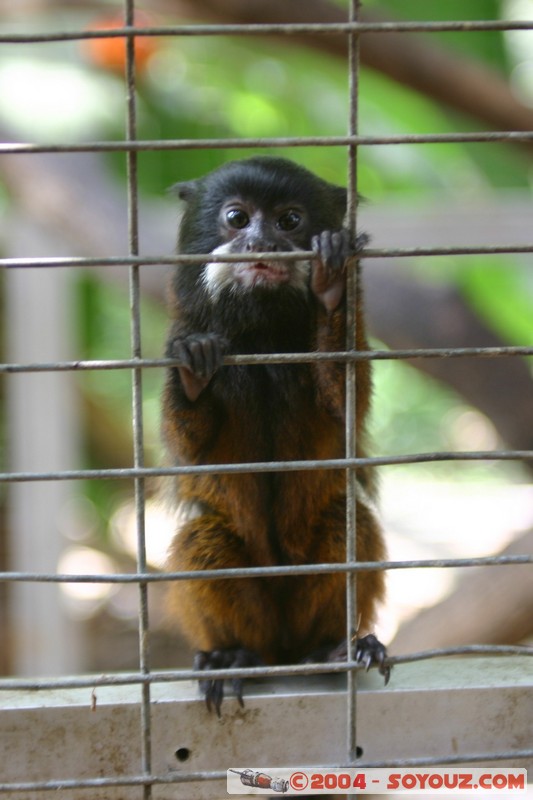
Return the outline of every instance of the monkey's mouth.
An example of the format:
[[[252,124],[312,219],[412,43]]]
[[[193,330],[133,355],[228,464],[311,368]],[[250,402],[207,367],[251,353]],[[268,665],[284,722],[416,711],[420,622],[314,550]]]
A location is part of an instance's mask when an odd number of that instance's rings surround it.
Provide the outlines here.
[[[259,285],[270,286],[275,286],[289,281],[290,276],[288,270],[283,264],[276,262],[268,262],[260,261],[258,262],[250,262],[239,264],[236,268],[236,276],[243,285],[248,288],[252,288]]]

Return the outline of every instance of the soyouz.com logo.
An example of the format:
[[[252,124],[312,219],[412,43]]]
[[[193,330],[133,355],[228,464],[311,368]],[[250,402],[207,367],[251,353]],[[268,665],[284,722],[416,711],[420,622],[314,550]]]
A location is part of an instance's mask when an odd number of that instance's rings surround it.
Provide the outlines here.
[[[473,796],[497,795],[506,792],[506,798],[526,792],[527,774],[526,769],[488,769],[484,768],[470,769],[439,769],[430,767],[405,769],[334,769],[230,768],[227,773],[227,794],[298,796],[318,794],[337,794],[340,790],[345,794],[385,794],[389,792],[414,794],[469,794]]]

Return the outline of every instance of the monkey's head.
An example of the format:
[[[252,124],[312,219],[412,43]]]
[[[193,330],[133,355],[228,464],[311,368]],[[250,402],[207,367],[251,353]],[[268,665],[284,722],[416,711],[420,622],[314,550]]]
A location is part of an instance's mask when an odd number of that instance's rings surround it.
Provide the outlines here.
[[[286,159],[269,157],[255,157],[245,160],[230,162],[202,178],[176,185],[178,196],[187,203],[181,223],[178,246],[181,253],[271,253],[310,249],[312,237],[326,230],[341,229],[346,210],[346,190],[328,183],[304,168]],[[267,260],[226,263],[212,262],[199,266],[197,270],[185,268],[179,281],[189,291],[201,284],[209,298],[217,298],[223,290],[229,290],[234,295],[257,290],[261,293],[285,287],[305,291],[308,283],[309,263],[303,260],[286,262]]]

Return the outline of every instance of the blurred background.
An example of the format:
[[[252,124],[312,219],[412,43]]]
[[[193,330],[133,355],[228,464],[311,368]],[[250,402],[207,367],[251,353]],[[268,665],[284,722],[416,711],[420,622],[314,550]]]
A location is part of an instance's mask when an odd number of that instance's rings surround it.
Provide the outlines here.
[[[0,253],[3,258],[74,256],[101,258],[102,265],[93,269],[13,269],[0,273],[1,361],[13,363],[129,358],[131,351],[127,268],[105,266],[105,257],[128,255],[125,153],[69,153],[0,155]],[[142,140],[343,135],[347,132],[348,90],[344,37],[165,37],[137,39],[138,137]],[[459,143],[362,146],[359,151],[360,224],[377,248],[532,244],[531,197],[533,143]],[[379,136],[497,130],[533,130],[533,31],[373,34],[362,37],[359,133]],[[0,0],[0,139],[4,142],[78,144],[125,139],[124,43],[121,39],[28,43],[1,42],[1,36],[117,27],[123,24],[122,3],[102,0]],[[508,255],[368,259],[365,266],[368,327],[377,348],[533,345],[533,255]],[[530,359],[508,358],[431,359],[376,362],[372,434],[375,455],[502,449],[533,450],[533,388]],[[380,469],[382,512],[391,560],[533,552],[533,492],[530,461],[429,463]],[[131,376],[127,370],[3,375],[0,398],[2,471],[45,471],[132,466]],[[105,480],[4,483],[0,488],[0,571],[107,574],[135,571],[136,532],[131,480]],[[136,585],[15,583],[0,585],[0,674],[43,675],[136,668],[138,593]],[[464,643],[528,641],[533,636],[533,582],[530,566],[402,571],[388,573],[389,596],[378,631],[393,653]],[[168,187],[255,151],[215,149],[142,151],[138,156],[141,255],[169,255],[174,251],[179,208]],[[161,26],[199,22],[315,22],[345,20],[346,3],[217,0],[137,2],[137,25]],[[365,20],[533,20],[533,0],[449,0],[446,4],[415,0],[366,0]],[[165,305],[166,267],[142,268],[142,347],[146,359],[162,355],[167,324]],[[166,620],[163,585],[150,586],[151,667],[189,665],[189,655]],[[162,370],[148,368],[143,375],[145,460],[148,467],[164,463],[158,427]],[[346,184],[345,147],[271,149],[296,160],[332,182]],[[147,541],[150,569],[161,569],[173,524],[158,502],[156,485],[148,487]]]

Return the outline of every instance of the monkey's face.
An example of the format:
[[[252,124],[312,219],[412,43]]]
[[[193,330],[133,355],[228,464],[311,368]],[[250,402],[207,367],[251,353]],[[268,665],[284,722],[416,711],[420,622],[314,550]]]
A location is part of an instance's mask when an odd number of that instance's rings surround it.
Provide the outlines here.
[[[309,248],[309,216],[304,207],[296,203],[282,203],[272,207],[264,206],[251,199],[236,196],[230,198],[223,203],[218,216],[219,235],[222,243],[213,250],[214,255],[240,253],[244,254],[287,252]],[[259,287],[274,290],[285,285],[305,292],[307,286],[310,266],[308,260],[284,261],[264,257],[256,261],[230,262],[210,262],[205,265],[203,273],[203,282],[210,296],[215,298],[223,288],[229,288],[234,292],[247,292]]]

